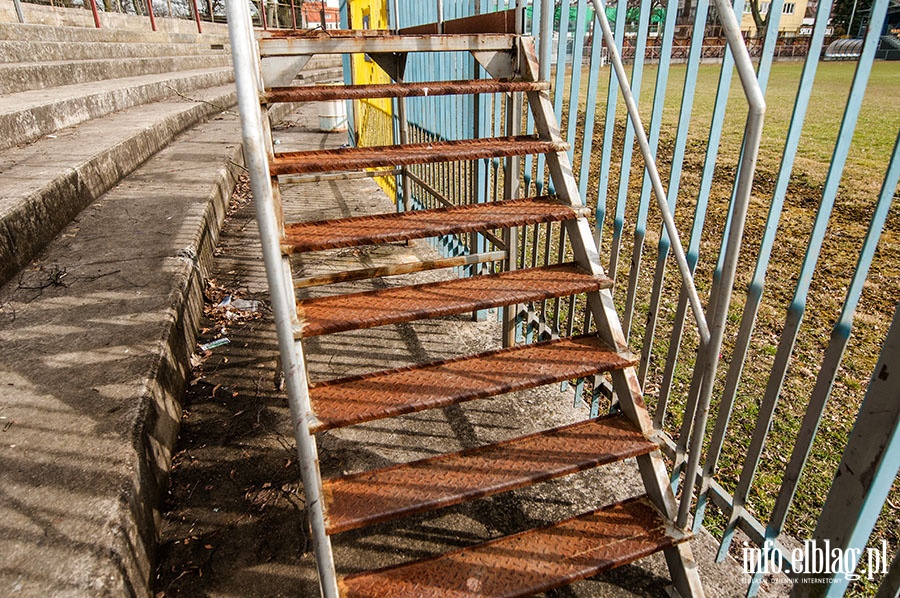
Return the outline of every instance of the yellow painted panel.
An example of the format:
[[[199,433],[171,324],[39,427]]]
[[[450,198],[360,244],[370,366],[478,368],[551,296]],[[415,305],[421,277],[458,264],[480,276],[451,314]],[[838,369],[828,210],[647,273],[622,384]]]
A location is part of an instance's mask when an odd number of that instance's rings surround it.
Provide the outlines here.
[[[393,126],[392,103],[390,99],[374,99],[355,101],[355,110],[356,138],[359,146],[393,145]],[[387,0],[350,0],[349,5],[350,29],[388,29],[388,13]],[[354,84],[391,83],[390,77],[372,60],[361,54],[353,54],[351,60]],[[397,192],[395,184],[395,177],[376,177],[375,180],[396,204]]]

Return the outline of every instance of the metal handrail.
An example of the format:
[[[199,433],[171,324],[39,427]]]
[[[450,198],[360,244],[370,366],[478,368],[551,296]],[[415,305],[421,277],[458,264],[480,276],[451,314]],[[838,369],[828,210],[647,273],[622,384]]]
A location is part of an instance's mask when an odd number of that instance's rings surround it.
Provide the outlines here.
[[[323,597],[337,598],[338,592],[330,540],[325,530],[323,504],[315,438],[309,433],[308,414],[310,410],[306,371],[303,353],[293,334],[296,317],[293,287],[290,280],[289,265],[283,264],[280,241],[282,229],[274,202],[272,180],[269,174],[269,158],[271,143],[264,120],[265,116],[259,102],[260,90],[259,58],[248,3],[238,0],[227,0],[226,7],[232,51],[245,161],[251,184],[275,322],[288,399],[295,423],[294,429],[314,551]]]
[[[615,71],[658,204],[660,211],[697,324],[701,340],[698,361],[702,366],[702,384],[694,413],[686,475],[676,523],[679,527],[686,527],[699,467],[702,445],[725,326],[750,196],[766,107],[765,100],[733,10],[726,0],[715,0],[719,16],[749,107],[745,133],[745,151],[741,157],[733,206],[733,218],[726,246],[722,277],[714,297],[715,308],[709,322],[702,307],[656,164],[618,49],[615,44],[602,0],[591,0],[609,53],[609,59]]]
[[[688,291],[691,304],[698,326],[702,344],[707,344],[710,338],[710,334],[706,319],[675,223],[667,202],[666,195],[646,133],[642,124],[637,105],[630,87],[621,56],[614,39],[606,14],[604,0],[589,0],[594,4],[595,14],[601,27],[604,42],[609,52],[609,59],[615,70],[617,78],[628,113],[634,127],[640,149],[649,174],[666,229],[671,239],[673,249],[681,276]]]

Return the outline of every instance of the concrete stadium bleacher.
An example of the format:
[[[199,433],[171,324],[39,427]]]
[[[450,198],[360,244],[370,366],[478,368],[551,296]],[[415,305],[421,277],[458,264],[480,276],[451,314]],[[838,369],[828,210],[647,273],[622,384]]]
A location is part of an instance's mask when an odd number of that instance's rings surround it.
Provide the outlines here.
[[[194,347],[204,281],[242,158],[228,43],[224,25],[204,23],[204,34],[197,34],[194,22],[157,19],[161,31],[151,32],[146,18],[104,14],[105,28],[94,29],[89,11],[25,5],[28,24],[17,24],[9,2],[0,7],[0,282],[0,545],[0,595],[149,595],[157,515],[180,417],[180,400]],[[320,61],[311,65],[308,80],[337,77],[340,65]]]

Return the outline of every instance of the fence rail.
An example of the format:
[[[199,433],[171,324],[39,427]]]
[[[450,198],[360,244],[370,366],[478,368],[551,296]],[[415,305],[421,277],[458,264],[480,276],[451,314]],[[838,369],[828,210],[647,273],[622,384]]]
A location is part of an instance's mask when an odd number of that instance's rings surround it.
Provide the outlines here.
[[[551,81],[553,106],[572,146],[570,154],[582,197],[593,207],[595,232],[631,345],[641,353],[639,377],[673,467],[672,480],[683,496],[679,522],[714,530],[721,540],[720,559],[730,553],[737,529],[794,579],[802,575],[788,563],[790,538],[811,538],[817,523],[827,528],[834,511],[821,511],[900,294],[900,279],[891,260],[897,260],[897,149],[900,109],[888,90],[896,67],[874,61],[888,0],[874,0],[861,58],[852,64],[820,66],[832,3],[819,2],[811,37],[786,41],[777,34],[782,0],[774,0],[765,38],[745,41],[735,27],[745,2],[716,2],[715,11],[732,44],[708,37],[707,17],[713,10],[708,0],[696,1],[691,36],[676,39],[674,18],[648,26],[655,2],[642,0],[639,7],[582,0],[564,1],[554,24],[554,3],[536,0],[523,8],[523,27],[540,41],[542,77]],[[474,161],[413,170],[407,193],[412,207],[479,202],[523,194],[549,194],[545,160],[538,158]],[[534,121],[516,111],[520,98],[497,96],[409,99],[404,106],[413,141],[533,133]],[[565,261],[569,246],[561,226],[542,225],[518,229],[508,237],[468,235],[440,239],[441,250],[452,255],[481,255],[509,248],[515,260],[466,265],[468,273]],[[529,342],[592,327],[582,296],[518,307],[510,316],[517,339]],[[856,517],[870,527],[852,540],[863,549],[873,525],[895,553],[900,546],[894,506],[900,497],[894,462],[882,473],[893,481],[892,502],[869,503]],[[470,56],[411,56],[407,70],[408,80],[487,77]],[[476,3],[462,0],[432,3],[398,0],[399,27],[473,15]],[[602,379],[563,385],[595,413],[610,405]],[[753,179],[753,135],[761,135],[759,119],[741,119],[763,100],[776,110],[762,137],[761,172]],[[670,278],[673,250],[679,234],[686,240],[680,278]],[[850,586],[857,592],[874,593],[882,577],[862,578]],[[516,8],[515,1],[481,0],[481,12]],[[754,101],[740,101],[730,89],[736,74]],[[627,112],[620,101],[625,84],[634,91],[634,108]],[[823,87],[842,86],[828,104],[816,95]],[[707,341],[704,318],[722,339],[721,347]],[[692,303],[699,304],[700,324],[686,316]],[[748,584],[748,596],[757,593],[763,570]],[[879,105],[865,102],[866,91],[881,91]],[[743,201],[748,202],[747,230],[741,235]],[[630,71],[616,64],[615,54],[631,61]],[[694,301],[684,279],[698,282]],[[774,62],[780,58],[803,60],[795,66]],[[665,4],[667,14],[677,14],[678,2]],[[601,26],[608,15],[610,22],[602,44]],[[878,67],[877,85],[871,85],[872,69]],[[823,136],[823,122],[835,123]]]

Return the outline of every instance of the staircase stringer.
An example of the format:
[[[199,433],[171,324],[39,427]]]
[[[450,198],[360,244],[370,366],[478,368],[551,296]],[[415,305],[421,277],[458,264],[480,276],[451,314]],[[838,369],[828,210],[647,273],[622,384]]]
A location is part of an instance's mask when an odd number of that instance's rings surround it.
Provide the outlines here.
[[[669,482],[669,476],[660,449],[636,458],[640,474],[649,498],[670,523],[675,521],[678,509],[676,498]],[[635,367],[628,368],[611,373],[613,389],[618,398],[619,407],[626,417],[636,424],[647,438],[654,439],[657,435],[643,399],[641,386]],[[614,304],[611,289],[587,293],[588,308],[595,321],[599,336],[620,352],[628,352],[627,342]],[[697,566],[688,542],[664,550],[676,594],[686,597],[702,597],[704,594]],[[565,223],[576,262],[595,276],[605,276],[593,234],[586,218],[582,217]],[[559,151],[546,154],[547,165],[557,194],[564,202],[576,207],[584,206],[566,151]],[[536,131],[541,138],[559,142],[564,142],[548,93],[543,91],[527,92],[528,103],[534,117]],[[523,59],[531,64],[522,69],[526,77],[538,72],[534,51],[523,51]]]

